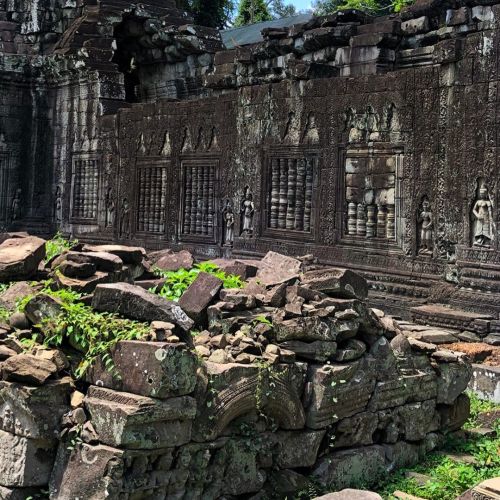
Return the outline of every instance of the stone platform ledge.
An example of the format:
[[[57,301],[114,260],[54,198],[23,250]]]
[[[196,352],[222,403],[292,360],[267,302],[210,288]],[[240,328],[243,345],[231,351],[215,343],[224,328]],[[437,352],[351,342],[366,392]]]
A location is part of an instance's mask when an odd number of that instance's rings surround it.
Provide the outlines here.
[[[410,309],[412,320],[416,323],[448,328],[452,328],[472,331],[481,335],[486,335],[489,331],[490,321],[495,319],[491,316],[452,308],[442,304],[428,304],[415,307]]]
[[[472,366],[473,370],[471,379],[468,387],[482,399],[485,399],[495,403],[500,403],[500,367],[489,366],[480,364],[473,364]]]

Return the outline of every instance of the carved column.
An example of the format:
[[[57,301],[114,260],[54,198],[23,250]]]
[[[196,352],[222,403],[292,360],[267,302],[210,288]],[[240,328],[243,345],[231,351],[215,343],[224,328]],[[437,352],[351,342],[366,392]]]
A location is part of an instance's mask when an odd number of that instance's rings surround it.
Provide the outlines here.
[[[350,235],[356,235],[357,219],[357,207],[356,203],[351,201],[348,205],[348,211],[347,230],[347,234]]]
[[[386,207],[383,205],[378,205],[377,214],[377,237],[382,238],[386,238]]]
[[[357,208],[357,219],[356,232],[357,236],[365,237],[366,235],[366,219],[365,208],[363,204],[362,203],[358,203]]]
[[[388,240],[394,240],[395,238],[395,206],[393,205],[388,205],[387,208],[387,231],[386,235]]]
[[[286,229],[294,229],[295,223],[295,194],[297,173],[296,168],[296,159],[288,159],[288,174],[287,197],[287,202],[286,225]]]
[[[191,167],[192,183],[192,195],[191,202],[190,223],[190,227],[189,234],[196,234],[196,216],[198,196],[199,196],[198,191],[198,168],[194,166]]]
[[[300,159],[297,163],[297,177],[295,195],[295,209],[294,226],[295,230],[302,231],[304,226],[304,204],[305,200],[304,191],[304,186],[306,174],[306,165],[304,159]]]
[[[213,217],[214,219],[214,167],[210,165],[209,169],[208,186],[208,206],[207,227],[207,231],[209,235],[213,233],[214,222]]]
[[[313,160],[309,158],[306,161],[306,170],[305,193],[305,197],[304,220],[304,231],[310,232],[311,228],[311,222],[312,200],[313,171]]]
[[[372,204],[367,206],[367,212],[366,233],[366,237],[369,238],[374,238],[376,235],[376,216],[375,209],[376,209],[375,205]]]
[[[280,172],[279,161],[276,157],[272,159],[271,184],[271,189],[270,212],[270,228],[278,228],[278,221],[279,199],[279,194]]]
[[[287,159],[280,159],[280,174],[279,197],[278,225],[278,228],[282,229],[286,229],[286,221],[287,199]]]
[[[192,181],[191,168],[187,167],[185,170],[185,187],[184,210],[184,218],[183,233],[189,234],[190,230],[191,205],[192,201]]]

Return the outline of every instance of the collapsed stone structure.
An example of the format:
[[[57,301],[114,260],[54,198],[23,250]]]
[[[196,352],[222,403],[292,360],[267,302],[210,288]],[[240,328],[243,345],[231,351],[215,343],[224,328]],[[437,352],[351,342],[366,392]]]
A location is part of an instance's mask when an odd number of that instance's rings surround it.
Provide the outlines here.
[[[224,255],[257,256],[273,250],[298,256],[313,250],[323,264],[341,265],[364,273],[371,286],[370,300],[401,313],[430,299],[488,315],[489,319],[498,320],[498,234],[496,101],[497,97],[498,5],[492,0],[418,1],[398,15],[374,19],[359,12],[347,11],[289,27],[263,30],[263,41],[226,50],[217,31],[190,25],[190,18],[171,3],[152,0],[136,8],[120,1],[55,3],[49,9],[32,0],[0,3],[2,118],[0,125],[0,218],[6,227],[44,232],[60,230],[94,241],[134,242],[151,248],[182,247],[208,257]],[[487,328],[498,332],[498,324],[490,323]],[[446,315],[436,315],[436,321],[446,321]]]
[[[4,279],[53,276],[55,286],[86,291],[83,301],[99,311],[106,311],[151,324],[151,332],[142,339],[119,342],[111,351],[112,368],[101,358],[88,370],[85,383],[71,381],[64,349],[74,348],[71,343],[52,350],[37,343],[27,352],[18,340],[44,335],[44,320],[60,316],[62,304],[35,285],[19,281],[0,295],[1,306],[13,310],[18,297],[30,296],[22,313],[14,313],[0,331],[0,463],[0,497],[8,499],[26,498],[49,486],[51,499],[209,498],[251,496],[257,499],[269,494],[284,498],[307,488],[313,478],[325,488],[338,489],[356,484],[369,484],[395,468],[414,463],[440,444],[443,433],[459,429],[469,415],[469,401],[464,392],[472,372],[467,357],[404,334],[391,317],[366,305],[368,284],[360,275],[344,269],[316,269],[309,257],[300,260],[269,252],[263,260],[219,262],[228,271],[236,272],[247,282],[243,288],[224,288],[219,277],[201,272],[176,304],[145,290],[159,281],[150,278],[144,249],[116,245],[79,245],[43,266],[44,240],[22,236],[0,244],[1,272]],[[149,260],[170,269],[188,257],[165,252],[151,253]]]

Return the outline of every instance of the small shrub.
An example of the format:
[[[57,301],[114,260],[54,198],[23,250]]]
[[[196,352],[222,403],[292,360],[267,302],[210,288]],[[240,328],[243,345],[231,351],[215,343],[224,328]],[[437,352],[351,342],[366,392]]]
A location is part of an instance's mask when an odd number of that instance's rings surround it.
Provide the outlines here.
[[[54,237],[46,242],[46,255],[45,262],[48,262],[61,254],[66,250],[71,249],[79,241],[75,240],[66,239],[59,231]]]
[[[166,271],[156,268],[154,271],[156,275],[166,279],[165,284],[160,288],[156,287],[149,290],[169,300],[178,301],[184,292],[194,281],[200,272],[204,272],[215,276],[222,280],[224,288],[241,288],[245,285],[239,276],[231,274],[227,274],[212,262],[208,261],[195,265],[191,270],[181,269],[177,271]]]

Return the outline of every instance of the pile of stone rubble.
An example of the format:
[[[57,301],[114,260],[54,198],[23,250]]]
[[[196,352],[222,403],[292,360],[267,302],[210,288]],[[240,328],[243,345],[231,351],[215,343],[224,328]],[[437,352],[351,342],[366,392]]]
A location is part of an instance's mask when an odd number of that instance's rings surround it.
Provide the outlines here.
[[[0,385],[0,497],[21,499],[49,486],[51,498],[119,499],[152,498],[263,498],[270,493],[285,497],[311,486],[311,478],[332,490],[375,480],[397,467],[414,463],[440,444],[443,433],[459,429],[469,414],[469,401],[464,392],[472,372],[466,356],[402,334],[393,319],[366,306],[367,282],[355,272],[338,269],[318,269],[311,257],[296,259],[271,252],[259,261],[216,261],[225,272],[238,274],[245,282],[244,288],[226,289],[220,279],[202,271],[176,303],[147,291],[162,282],[151,273],[153,266],[172,269],[194,265],[189,253],[156,252],[148,257],[143,249],[113,245],[93,246],[80,245],[44,264],[44,241],[26,236],[7,239],[0,246],[0,274],[4,282],[18,280],[0,295],[1,306],[13,310],[18,299],[32,294],[23,312],[13,312],[8,323],[0,326]],[[84,294],[83,300],[97,311],[115,312],[124,317],[150,323],[150,332],[144,339],[119,342],[111,352],[113,373],[99,361],[88,371],[86,381],[72,381],[64,351],[43,348],[43,320],[61,314],[60,303],[46,294],[36,294],[40,286],[25,279],[53,277],[55,286],[71,288]],[[28,353],[19,341],[31,337],[39,341]]]

